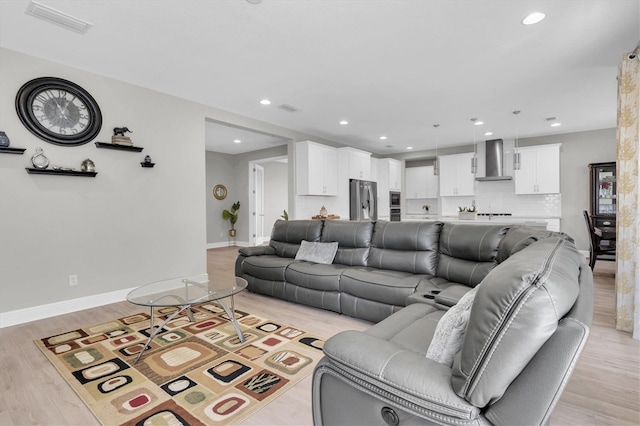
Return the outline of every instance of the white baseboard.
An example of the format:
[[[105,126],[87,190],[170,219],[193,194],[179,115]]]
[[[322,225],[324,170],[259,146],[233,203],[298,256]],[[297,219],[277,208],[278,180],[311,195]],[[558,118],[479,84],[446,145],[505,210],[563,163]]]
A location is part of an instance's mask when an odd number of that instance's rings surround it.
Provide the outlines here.
[[[87,309],[118,302],[126,300],[126,296],[133,288],[120,290],[63,301],[6,312],[0,314],[0,328],[3,328],[24,323]]]
[[[230,247],[234,246],[241,247],[247,247],[251,245],[249,242],[240,241],[236,241],[235,243],[230,244],[229,242],[225,242],[207,243],[206,249],[210,249],[215,248]]]

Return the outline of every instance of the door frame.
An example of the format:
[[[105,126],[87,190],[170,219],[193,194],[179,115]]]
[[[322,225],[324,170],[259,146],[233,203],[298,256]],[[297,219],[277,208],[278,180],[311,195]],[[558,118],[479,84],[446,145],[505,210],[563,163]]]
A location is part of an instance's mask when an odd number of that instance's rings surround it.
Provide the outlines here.
[[[254,246],[262,244],[265,242],[263,238],[256,235],[257,222],[256,211],[256,207],[258,196],[256,189],[254,175],[255,171],[254,170],[256,165],[261,166],[265,163],[273,162],[289,158],[287,154],[282,156],[272,157],[263,159],[248,161],[248,172],[249,174],[248,179],[249,185],[248,189],[249,211],[248,213],[249,217],[249,243]],[[262,198],[264,199],[264,194],[262,194]],[[264,178],[264,172],[263,174],[263,180]]]

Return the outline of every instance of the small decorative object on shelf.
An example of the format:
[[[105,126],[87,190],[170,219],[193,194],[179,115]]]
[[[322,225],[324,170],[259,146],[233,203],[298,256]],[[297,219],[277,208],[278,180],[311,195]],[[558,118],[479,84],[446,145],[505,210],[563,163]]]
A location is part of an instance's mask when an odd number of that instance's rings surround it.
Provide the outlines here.
[[[134,146],[130,137],[125,136],[125,132],[134,133],[126,127],[122,127],[117,127],[113,129],[114,133],[112,137],[112,144],[119,145],[130,146]]]
[[[142,167],[147,167],[151,168],[155,166],[155,163],[153,163],[151,158],[148,154],[146,157],[145,155],[144,161],[140,163]]]
[[[323,205],[320,210],[320,217],[322,217],[323,218],[328,216],[328,212],[325,206]]]
[[[10,145],[10,141],[8,137],[4,131],[0,131],[0,147],[9,147]]]
[[[81,164],[81,171],[86,172],[95,172],[95,165],[93,161],[87,158]]]
[[[421,207],[425,210],[426,214],[427,213],[429,212],[430,206],[431,205],[426,204]]]
[[[37,147],[36,150],[36,154],[31,158],[31,162],[34,168],[39,169],[45,169],[49,166],[49,162],[48,158],[44,155],[43,150],[42,148]]]

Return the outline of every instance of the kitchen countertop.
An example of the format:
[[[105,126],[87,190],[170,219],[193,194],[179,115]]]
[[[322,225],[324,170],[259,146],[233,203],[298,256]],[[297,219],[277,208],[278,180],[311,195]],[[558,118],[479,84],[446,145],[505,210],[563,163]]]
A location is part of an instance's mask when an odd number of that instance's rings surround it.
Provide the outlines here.
[[[476,219],[468,220],[459,219],[457,215],[453,216],[441,216],[433,214],[407,214],[402,216],[402,221],[433,221],[438,220],[443,222],[462,223],[482,223],[505,224],[512,224],[516,223],[521,224],[526,224],[530,226],[547,227],[547,220],[554,219],[560,219],[559,217],[543,216],[476,216]]]

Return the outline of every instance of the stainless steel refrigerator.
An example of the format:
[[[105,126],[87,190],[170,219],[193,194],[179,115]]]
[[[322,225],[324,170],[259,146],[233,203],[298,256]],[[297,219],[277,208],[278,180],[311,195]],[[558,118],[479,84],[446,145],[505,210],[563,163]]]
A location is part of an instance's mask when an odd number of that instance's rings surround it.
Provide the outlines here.
[[[366,181],[354,179],[350,179],[350,220],[377,220],[377,182]]]

